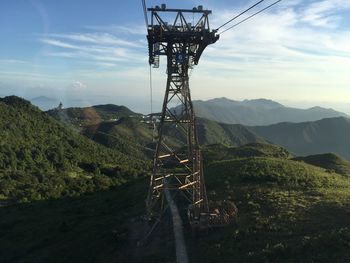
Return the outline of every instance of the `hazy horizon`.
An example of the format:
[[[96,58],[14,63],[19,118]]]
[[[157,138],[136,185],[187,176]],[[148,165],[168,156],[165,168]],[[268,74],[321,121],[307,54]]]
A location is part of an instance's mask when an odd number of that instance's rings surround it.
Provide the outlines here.
[[[16,94],[12,94],[4,95],[0,94],[0,97],[9,96],[13,95],[22,97],[27,100],[32,101],[37,99],[41,97],[45,100],[52,100],[51,104],[48,102],[49,107],[39,107],[43,110],[47,110],[58,105],[62,101],[64,108],[73,107],[85,107],[97,105],[106,104],[122,105],[127,107],[131,109],[132,111],[144,114],[150,113],[151,109],[150,100],[148,104],[143,102],[145,98],[135,99],[135,97],[126,97],[112,98],[107,96],[93,97],[89,98],[69,97],[66,96],[60,97],[51,96],[47,94],[39,94],[36,96],[31,96],[29,95],[23,96]],[[265,97],[255,98],[234,98],[224,97],[230,100],[238,101],[251,100],[263,99],[270,100],[277,102],[287,107],[306,109],[318,106],[324,108],[331,108],[337,111],[345,113],[350,116],[350,103],[338,103],[322,101],[299,101],[281,100],[277,100]],[[159,112],[161,108],[162,101],[153,101],[153,112]],[[222,97],[214,97],[212,98],[208,98],[201,100],[204,101],[219,98],[224,98]],[[35,106],[41,106],[37,102]]]

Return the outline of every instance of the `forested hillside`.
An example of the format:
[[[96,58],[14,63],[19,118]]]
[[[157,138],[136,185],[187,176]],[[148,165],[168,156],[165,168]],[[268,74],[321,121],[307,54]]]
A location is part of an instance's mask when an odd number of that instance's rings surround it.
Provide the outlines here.
[[[347,262],[350,258],[350,232],[349,225],[350,203],[350,179],[343,175],[336,173],[337,167],[333,165],[333,170],[318,167],[291,159],[292,155],[282,147],[258,143],[237,147],[227,147],[223,145],[212,145],[204,148],[205,165],[204,169],[210,208],[215,209],[224,200],[234,202],[239,210],[237,224],[211,229],[207,233],[195,238],[187,227],[184,228],[190,262],[206,263],[218,262],[261,262]],[[148,179],[140,178],[109,191],[102,191],[90,195],[4,207],[0,211],[0,253],[5,263],[20,262],[44,263],[49,262],[88,262],[92,263],[121,262],[139,262],[154,263],[175,262],[174,244],[171,223],[165,218],[162,222],[169,225],[157,227],[153,234],[150,242],[142,246],[137,245],[144,237],[143,227],[144,201],[148,187]]]
[[[0,197],[3,203],[54,198],[69,196],[104,189],[120,184],[134,177],[143,175],[148,167],[148,163],[123,154],[115,150],[108,149],[96,143],[73,131],[30,104],[29,102],[14,96],[0,99]]]

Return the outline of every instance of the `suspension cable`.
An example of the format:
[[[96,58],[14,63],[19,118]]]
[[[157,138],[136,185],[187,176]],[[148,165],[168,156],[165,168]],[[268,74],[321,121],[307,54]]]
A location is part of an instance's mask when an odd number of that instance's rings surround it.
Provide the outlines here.
[[[236,19],[250,10],[258,5],[264,1],[266,0],[261,0],[255,4],[239,14],[234,17],[222,25],[215,30],[217,31],[223,27],[230,23]]]
[[[148,29],[148,19],[146,2],[145,0],[140,0],[142,1],[142,5],[143,9],[145,22],[146,28],[147,31]]]
[[[150,64],[149,71],[149,78],[150,96],[150,108],[151,112],[150,113],[151,121],[152,123],[153,105],[153,91],[152,74],[152,68]],[[148,21],[146,1],[145,0],[141,0],[144,14],[146,29],[147,31],[148,29]]]
[[[151,124],[153,128],[152,135],[152,142],[155,142],[156,140],[157,133],[156,120],[153,115],[153,84],[152,71],[152,67],[150,64],[149,69],[149,77],[150,83],[149,81],[150,91],[150,121],[150,126]]]
[[[222,34],[235,27],[250,19],[255,16],[261,13],[270,8],[278,3],[282,1],[283,0],[279,0],[275,2],[266,7],[255,13],[251,15],[239,22],[231,26],[219,34]]]
[[[151,116],[153,113],[153,87],[152,72],[152,68],[150,64],[149,69],[149,79],[150,95],[150,104]]]
[[[156,129],[155,120],[153,117],[153,88],[152,71],[152,67],[153,66],[149,65],[149,79],[150,97],[150,115],[149,113],[150,118],[149,120],[151,125],[153,125],[153,128],[152,141],[155,141],[156,133]],[[146,0],[141,0],[142,4],[143,12],[144,12],[144,16],[146,28],[147,32],[148,30],[148,18],[147,11]]]

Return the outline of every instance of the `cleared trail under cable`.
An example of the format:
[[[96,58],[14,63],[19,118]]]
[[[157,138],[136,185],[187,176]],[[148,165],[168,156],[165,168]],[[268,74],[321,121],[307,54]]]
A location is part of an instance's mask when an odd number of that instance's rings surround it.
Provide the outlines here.
[[[164,192],[171,212],[172,218],[174,236],[175,240],[176,258],[176,262],[179,263],[188,263],[188,258],[186,246],[183,231],[183,225],[181,217],[178,210],[177,206],[174,201],[169,190],[165,188]]]

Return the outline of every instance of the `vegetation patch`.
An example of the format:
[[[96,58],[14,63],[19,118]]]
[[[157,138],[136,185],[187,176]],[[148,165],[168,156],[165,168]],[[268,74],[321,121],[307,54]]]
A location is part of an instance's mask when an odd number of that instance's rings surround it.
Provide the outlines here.
[[[8,203],[24,202],[68,196],[76,196],[86,192],[91,192],[101,190],[124,183],[134,178],[146,175],[149,171],[150,163],[135,158],[97,144],[55,120],[26,101],[20,98],[13,96],[0,99],[0,179],[0,195],[5,196]]]
[[[192,239],[189,243],[194,252],[191,259],[195,262],[214,262],[218,259],[222,262],[232,262],[233,259],[238,262],[348,262],[350,258],[350,231],[349,227],[350,205],[350,180],[342,175],[315,166],[285,158],[263,157],[257,156],[220,161],[210,160],[205,168],[205,173],[209,200],[216,202],[223,200],[234,201],[238,209],[238,220],[236,226],[227,226],[220,229],[214,229],[199,241]]]

